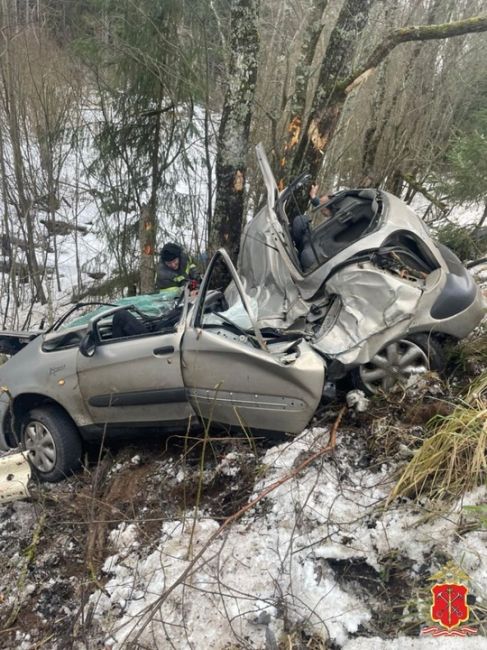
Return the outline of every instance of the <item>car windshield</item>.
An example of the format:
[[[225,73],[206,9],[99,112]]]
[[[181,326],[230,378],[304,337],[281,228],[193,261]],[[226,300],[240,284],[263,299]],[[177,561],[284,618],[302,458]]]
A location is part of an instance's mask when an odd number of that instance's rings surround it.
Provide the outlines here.
[[[80,327],[87,324],[94,317],[117,306],[133,306],[139,311],[149,316],[156,317],[160,317],[175,307],[181,295],[181,288],[174,287],[155,294],[146,294],[121,298],[116,300],[109,304],[100,304],[95,308],[96,303],[79,305],[79,309],[74,310],[58,328],[61,329]]]

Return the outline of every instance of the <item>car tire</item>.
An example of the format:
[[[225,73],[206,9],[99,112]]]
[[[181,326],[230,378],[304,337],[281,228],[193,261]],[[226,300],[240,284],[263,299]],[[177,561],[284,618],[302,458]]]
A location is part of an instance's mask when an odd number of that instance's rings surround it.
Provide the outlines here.
[[[33,409],[29,412],[22,425],[21,439],[23,448],[29,452],[29,461],[35,473],[41,481],[52,482],[59,481],[79,468],[81,461],[82,446],[79,433],[73,421],[60,407],[52,405]]]
[[[439,343],[435,338],[428,334],[417,334],[389,342],[368,362],[352,370],[352,378],[354,386],[362,390],[369,395],[388,392],[399,383],[406,385],[409,378],[414,375],[430,371],[442,372],[445,367],[445,359]]]

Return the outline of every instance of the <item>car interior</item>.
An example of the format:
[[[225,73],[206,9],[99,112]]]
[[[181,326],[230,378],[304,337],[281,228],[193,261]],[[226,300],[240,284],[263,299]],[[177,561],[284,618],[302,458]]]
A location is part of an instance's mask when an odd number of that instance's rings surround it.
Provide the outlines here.
[[[308,214],[295,216],[290,227],[290,236],[295,248],[293,256],[298,265],[305,274],[323,264],[354,242],[375,229],[378,225],[378,218],[381,213],[381,202],[377,191],[370,189],[342,191],[336,194],[327,202],[311,210]],[[311,226],[316,214],[322,215],[324,220],[315,227]],[[276,207],[282,216],[285,209],[284,201],[278,200]],[[284,219],[287,223],[287,214]]]
[[[132,314],[147,325],[147,333],[114,338],[112,330],[113,312],[99,319],[95,325],[98,339],[101,344],[111,341],[122,341],[128,338],[146,336],[154,334],[162,334],[174,332],[183,312],[183,303],[176,305],[161,316],[148,315],[135,307],[126,307]],[[87,330],[87,323],[74,329],[65,330],[67,325],[64,321],[59,324],[59,328],[49,333],[42,345],[42,351],[49,352],[79,346]],[[204,308],[205,313],[223,311],[227,309],[228,305],[221,291],[213,291],[208,293]],[[80,307],[86,308],[86,303]],[[70,315],[76,310],[70,310]],[[93,303],[94,307],[100,303]],[[114,305],[106,305],[109,307]]]

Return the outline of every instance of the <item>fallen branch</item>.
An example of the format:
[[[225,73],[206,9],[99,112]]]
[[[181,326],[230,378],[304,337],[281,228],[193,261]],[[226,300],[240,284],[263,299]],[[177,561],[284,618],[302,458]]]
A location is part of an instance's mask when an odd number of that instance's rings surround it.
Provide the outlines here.
[[[438,199],[423,185],[419,182],[411,175],[406,173],[401,173],[403,179],[415,190],[419,192],[428,200],[440,210],[444,213],[448,212],[448,207],[445,203]]]
[[[472,268],[476,266],[487,262],[487,257],[485,257],[466,263],[465,266],[468,269]]]

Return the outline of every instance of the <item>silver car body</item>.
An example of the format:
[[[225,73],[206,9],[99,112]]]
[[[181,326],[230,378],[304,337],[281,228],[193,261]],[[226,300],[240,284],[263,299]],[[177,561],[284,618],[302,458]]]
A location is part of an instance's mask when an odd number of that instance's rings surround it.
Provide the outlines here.
[[[257,153],[267,190],[267,203],[244,229],[237,267],[246,293],[257,305],[259,325],[288,329],[296,328],[304,331],[316,349],[328,359],[335,359],[348,366],[366,363],[389,341],[420,332],[463,338],[479,323],[485,312],[485,304],[479,289],[468,272],[448,249],[440,248],[431,237],[423,221],[401,200],[388,193],[374,190],[378,209],[366,228],[334,255],[305,273],[297,257],[285,211],[286,204],[279,192],[263,149],[259,145]],[[387,242],[402,241],[415,248],[428,267],[426,271],[407,272],[407,264],[402,264],[406,272],[381,268],[375,260]],[[326,230],[337,230],[337,216],[319,229],[326,244]],[[354,259],[364,251],[370,252],[369,256]],[[347,232],[348,224],[343,225],[343,234]]]
[[[210,264],[195,305],[186,296],[180,322],[161,331],[116,340],[111,333],[111,317],[122,305],[93,315],[89,323],[68,328],[65,323],[46,333],[0,333],[12,349],[21,348],[0,370],[0,450],[15,446],[23,422],[32,409],[55,404],[68,414],[85,439],[102,436],[107,430],[130,431],[154,428],[185,432],[194,421],[244,429],[298,432],[309,422],[322,396],[326,369],[336,362],[349,369],[366,363],[387,343],[415,333],[423,333],[462,338],[477,325],[486,310],[478,289],[465,268],[449,251],[437,245],[414,212],[395,196],[377,190],[357,191],[336,196],[333,217],[297,244],[287,216],[288,190],[279,193],[263,148],[256,148],[268,196],[264,206],[243,230],[237,273],[224,250],[217,253]],[[224,293],[210,290],[216,264],[224,263],[232,279]],[[308,255],[311,243],[315,260]]]
[[[16,445],[15,437],[20,435],[19,425],[31,409],[53,404],[61,407],[72,419],[85,439],[99,438],[107,431],[140,431],[148,428],[184,432],[194,423],[202,421],[247,430],[299,432],[306,426],[321,399],[325,373],[323,361],[305,340],[279,342],[279,338],[260,335],[256,324],[252,337],[243,336],[225,317],[216,316],[208,305],[219,297],[208,291],[210,268],[195,305],[191,304],[187,294],[179,323],[167,330],[114,340],[110,335],[111,319],[116,311],[126,307],[111,308],[94,316],[87,325],[60,328],[45,334],[38,334],[0,368],[0,449],[6,450]],[[239,279],[225,251],[220,251],[215,257],[228,265],[235,286],[242,291]],[[88,338],[93,344],[88,353],[82,349]],[[250,310],[243,296],[242,307]]]

